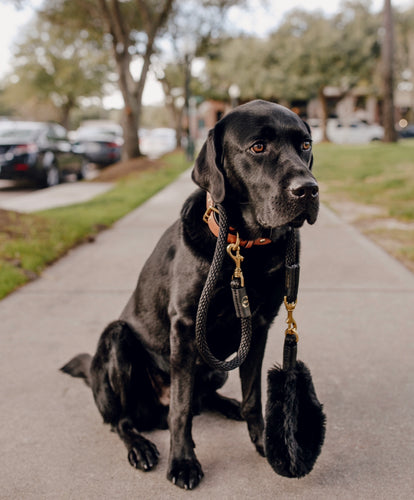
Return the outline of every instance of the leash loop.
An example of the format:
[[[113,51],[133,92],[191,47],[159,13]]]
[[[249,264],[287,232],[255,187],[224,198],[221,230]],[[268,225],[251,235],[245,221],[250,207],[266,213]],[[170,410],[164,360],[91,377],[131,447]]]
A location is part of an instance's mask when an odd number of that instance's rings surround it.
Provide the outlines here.
[[[202,357],[207,364],[214,368],[227,371],[240,367],[245,360],[249,351],[252,333],[251,316],[247,295],[244,286],[244,279],[241,271],[240,264],[243,258],[240,254],[240,249],[236,238],[236,243],[227,246],[227,237],[229,225],[226,213],[223,206],[218,205],[216,210],[218,210],[220,222],[219,233],[213,258],[207,278],[199,302],[196,319],[196,327],[195,331],[197,347]],[[217,283],[219,279],[221,270],[226,250],[237,265],[232,280],[231,285],[236,314],[240,318],[241,324],[241,338],[239,347],[235,356],[231,359],[227,361],[217,359],[211,352],[206,339],[206,332],[208,309]],[[235,252],[234,256],[231,252]]]

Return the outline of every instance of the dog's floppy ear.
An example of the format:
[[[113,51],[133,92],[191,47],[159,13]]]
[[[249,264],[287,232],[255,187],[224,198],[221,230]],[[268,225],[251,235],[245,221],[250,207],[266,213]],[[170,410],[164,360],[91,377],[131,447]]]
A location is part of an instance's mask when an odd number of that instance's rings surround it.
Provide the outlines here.
[[[216,144],[216,137],[218,130],[214,129],[210,129],[207,139],[202,148],[196,160],[194,168],[192,172],[192,179],[198,186],[210,193],[215,203],[220,203],[224,200],[225,192],[225,182],[223,174],[221,170],[222,157],[221,146],[217,147]]]

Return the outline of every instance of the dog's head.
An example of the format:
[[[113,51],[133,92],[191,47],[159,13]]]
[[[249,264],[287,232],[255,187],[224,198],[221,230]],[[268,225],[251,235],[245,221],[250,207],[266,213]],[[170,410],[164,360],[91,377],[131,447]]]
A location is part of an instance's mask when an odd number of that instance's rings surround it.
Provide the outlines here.
[[[311,171],[313,159],[310,129],[297,115],[286,108],[277,104],[258,100],[238,107],[229,113],[210,131],[207,139],[196,161],[192,176],[194,181],[203,189],[210,192],[214,201],[222,204],[230,211],[230,220],[235,219],[251,237],[260,237],[269,230],[288,225],[299,227],[306,221],[312,225],[316,220],[319,206],[318,185]]]

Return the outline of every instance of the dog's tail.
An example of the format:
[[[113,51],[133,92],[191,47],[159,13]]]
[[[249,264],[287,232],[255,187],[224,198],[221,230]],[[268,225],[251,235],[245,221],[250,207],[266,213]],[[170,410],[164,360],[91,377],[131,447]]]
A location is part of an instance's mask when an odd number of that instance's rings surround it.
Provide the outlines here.
[[[60,369],[61,371],[70,375],[73,377],[82,378],[89,387],[91,386],[91,379],[90,370],[92,359],[91,354],[83,353],[76,356],[67,363],[62,367]]]

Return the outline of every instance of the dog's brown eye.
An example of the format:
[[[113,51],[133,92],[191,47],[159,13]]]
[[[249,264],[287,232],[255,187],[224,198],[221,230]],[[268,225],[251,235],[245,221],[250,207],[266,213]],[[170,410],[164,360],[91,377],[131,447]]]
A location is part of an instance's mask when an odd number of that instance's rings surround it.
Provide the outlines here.
[[[309,151],[310,150],[312,146],[311,141],[304,141],[302,144],[302,150],[307,151]]]
[[[250,148],[252,152],[256,153],[260,153],[264,152],[265,148],[265,147],[264,143],[259,142],[257,143],[256,143]]]

